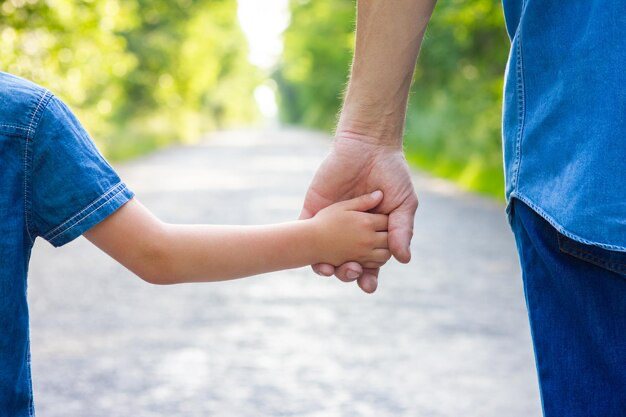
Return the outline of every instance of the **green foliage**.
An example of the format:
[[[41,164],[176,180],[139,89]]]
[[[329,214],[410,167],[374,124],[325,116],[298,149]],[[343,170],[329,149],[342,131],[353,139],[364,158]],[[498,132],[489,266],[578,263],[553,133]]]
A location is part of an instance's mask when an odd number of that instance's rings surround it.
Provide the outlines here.
[[[508,51],[508,44],[500,2],[496,0],[478,0],[464,1],[439,2],[427,32],[420,56],[407,117],[406,141],[409,158],[421,166],[443,176],[455,179],[464,187],[502,197],[503,193],[502,159],[501,152],[501,116],[503,75]]]
[[[349,70],[354,44],[354,2],[350,0],[290,0],[291,18],[290,24],[284,35],[284,53],[275,76],[279,91],[279,105],[280,115],[283,121],[328,130],[334,127],[337,111],[341,104],[341,98]]]
[[[508,51],[508,43],[499,0],[446,0],[438,3],[426,34],[415,75],[407,117],[405,145],[409,161],[436,174],[453,179],[466,188],[502,197],[503,191],[500,121],[501,111],[502,79]],[[291,23],[285,34],[285,48],[282,65],[276,75],[281,95],[281,114],[284,120],[293,123],[297,122],[327,130],[332,129],[340,104],[340,95],[344,88],[352,52],[355,2],[349,0],[292,0],[291,5],[293,15]]]
[[[252,92],[261,78],[248,62],[245,39],[238,25],[236,0],[6,0],[0,1],[0,69],[32,80],[47,87],[69,103],[92,133],[107,156],[118,159],[136,155],[173,141],[188,141],[199,137],[203,131],[255,118],[257,114]]]

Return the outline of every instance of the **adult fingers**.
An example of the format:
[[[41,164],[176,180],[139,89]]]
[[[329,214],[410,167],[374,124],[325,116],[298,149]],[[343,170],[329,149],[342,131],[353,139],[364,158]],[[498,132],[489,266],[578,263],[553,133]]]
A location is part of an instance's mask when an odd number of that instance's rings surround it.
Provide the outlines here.
[[[315,214],[324,208],[332,204],[334,201],[325,198],[315,191],[312,184],[307,191],[304,200],[302,209],[299,218],[300,220],[312,218]]]
[[[393,255],[399,262],[407,263],[411,260],[410,244],[413,234],[413,230],[414,218],[418,203],[414,193],[412,196],[406,199],[402,204],[389,214],[389,234],[388,239],[389,243],[389,247]]]
[[[346,282],[350,282],[355,280],[363,273],[363,269],[359,263],[355,262],[346,262],[335,269],[335,276],[342,281]]]
[[[365,262],[362,266],[363,268],[372,269],[381,268],[387,262],[383,262],[367,261],[369,262]]]
[[[375,268],[371,269],[365,269],[363,273],[357,280],[358,285],[364,292],[368,293],[372,293],[376,291],[378,283],[378,278],[379,268]]]
[[[300,214],[299,219],[299,220],[303,220],[312,218],[314,214],[312,211],[305,207],[303,207]]]
[[[311,266],[314,272],[319,275],[328,277],[332,276],[335,272],[335,267],[329,264],[319,263],[320,264],[315,264]]]

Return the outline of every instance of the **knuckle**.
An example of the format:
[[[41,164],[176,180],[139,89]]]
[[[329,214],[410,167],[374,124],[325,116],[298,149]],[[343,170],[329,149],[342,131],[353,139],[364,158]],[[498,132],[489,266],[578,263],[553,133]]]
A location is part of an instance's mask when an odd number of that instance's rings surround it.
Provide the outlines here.
[[[383,250],[385,251],[381,251],[380,259],[384,259],[385,262],[389,260],[391,257],[391,252],[388,250]]]
[[[371,216],[365,214],[361,216],[361,220],[362,224],[363,225],[367,227],[371,226],[373,223]]]

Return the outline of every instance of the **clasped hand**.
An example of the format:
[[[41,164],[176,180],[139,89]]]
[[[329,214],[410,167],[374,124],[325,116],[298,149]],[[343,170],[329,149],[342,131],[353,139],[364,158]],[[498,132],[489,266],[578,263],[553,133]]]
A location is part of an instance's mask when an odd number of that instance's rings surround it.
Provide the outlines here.
[[[335,203],[371,193],[377,190],[382,191],[382,200],[368,210],[369,212],[388,215],[387,230],[388,247],[390,252],[399,262],[408,263],[411,257],[410,242],[413,235],[413,221],[418,202],[412,183],[409,169],[401,147],[373,144],[362,140],[338,136],[335,140],[331,153],[327,156],[316,173],[306,195],[300,218],[305,219],[313,217],[323,209]],[[341,264],[326,263],[313,265],[313,270],[320,275],[329,276],[334,274],[341,280],[347,282],[357,280],[359,287],[367,293],[373,293],[377,288],[380,265],[357,259]]]

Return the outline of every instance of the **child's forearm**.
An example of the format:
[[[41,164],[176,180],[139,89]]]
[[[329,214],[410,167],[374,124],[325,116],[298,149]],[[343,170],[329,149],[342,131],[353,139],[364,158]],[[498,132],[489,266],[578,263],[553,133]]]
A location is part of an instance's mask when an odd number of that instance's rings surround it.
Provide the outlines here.
[[[265,226],[172,225],[163,223],[137,201],[133,199],[115,213],[85,233],[86,238],[144,280],[156,284],[226,280],[268,272],[302,266],[321,261],[313,221],[301,221]]]
[[[279,224],[254,226],[191,225],[164,225],[164,244],[169,248],[162,260],[164,271],[160,283],[201,282],[226,280],[309,265],[320,261],[320,256],[317,254],[313,222],[299,221]]]
[[[163,223],[134,198],[111,215],[85,233],[85,237],[105,252],[144,280],[156,284],[170,284],[186,282],[203,282],[225,280],[303,266],[321,262],[337,265],[352,259],[368,267],[379,267],[390,258],[387,239],[388,216],[363,212],[377,206],[383,195],[374,193],[333,205],[319,212],[314,218],[294,222],[263,226],[174,225]]]

